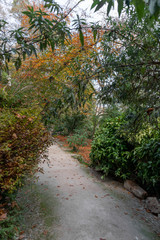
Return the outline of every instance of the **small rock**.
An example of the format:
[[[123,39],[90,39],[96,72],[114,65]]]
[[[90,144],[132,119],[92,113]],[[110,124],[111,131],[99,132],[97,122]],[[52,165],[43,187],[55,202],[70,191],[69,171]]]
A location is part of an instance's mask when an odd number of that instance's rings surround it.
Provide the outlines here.
[[[124,188],[125,188],[132,193],[137,197],[141,199],[145,199],[147,196],[148,195],[146,191],[139,186],[134,182],[130,180],[126,180],[124,183]]]
[[[149,197],[146,199],[146,203],[145,206],[148,210],[154,214],[157,214],[159,217],[160,211],[160,204],[157,198],[155,197]]]

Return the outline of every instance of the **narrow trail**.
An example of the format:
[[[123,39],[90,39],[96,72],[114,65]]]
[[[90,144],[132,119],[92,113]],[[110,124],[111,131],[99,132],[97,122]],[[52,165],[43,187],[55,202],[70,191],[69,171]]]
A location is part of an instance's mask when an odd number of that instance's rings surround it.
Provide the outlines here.
[[[124,190],[120,184],[110,180],[103,182],[95,176],[90,169],[83,166],[75,159],[71,156],[72,154],[65,151],[55,143],[49,150],[49,156],[50,162],[49,167],[45,162],[44,167],[44,174],[39,174],[39,179],[36,188],[32,186],[30,191],[33,197],[34,192],[37,198],[38,193],[39,197],[30,202],[25,199],[25,204],[32,205],[33,210],[30,210],[28,206],[26,221],[30,222],[28,225],[28,236],[24,239],[29,240],[47,239],[50,240],[159,240],[158,236],[154,234],[151,227],[154,217],[144,211],[143,207],[140,201]],[[20,194],[19,199],[22,201],[23,190]],[[151,226],[145,222],[147,218],[151,225]],[[38,220],[43,218],[44,222]],[[40,207],[37,207],[38,202]]]

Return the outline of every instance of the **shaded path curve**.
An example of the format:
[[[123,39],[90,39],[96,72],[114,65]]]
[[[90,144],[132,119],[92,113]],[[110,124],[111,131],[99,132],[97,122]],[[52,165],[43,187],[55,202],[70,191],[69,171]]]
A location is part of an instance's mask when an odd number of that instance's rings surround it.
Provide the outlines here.
[[[49,153],[50,165],[43,164],[44,174],[39,174],[39,179],[36,188],[32,186],[30,190],[33,196],[33,192],[39,195],[40,200],[37,200],[33,205],[32,212],[28,209],[26,214],[29,214],[28,218],[31,219],[33,216],[33,221],[30,220],[30,226],[27,227],[33,231],[28,230],[29,234],[25,239],[30,240],[46,239],[51,240],[159,240],[158,236],[153,233],[152,225],[152,221],[155,217],[144,211],[143,206],[140,201],[127,192],[121,185],[111,180],[107,180],[103,182],[88,168],[80,164],[77,160],[73,158],[71,153],[65,151],[56,143],[49,148]],[[36,209],[35,204],[39,202],[40,207]],[[44,222],[39,222],[38,218],[44,218]],[[21,200],[23,194],[21,191],[19,198]],[[146,223],[147,217],[150,224]],[[158,221],[156,226],[158,229]],[[31,205],[28,201],[28,206]],[[33,223],[37,221],[37,224]],[[43,230],[43,233],[39,233]]]

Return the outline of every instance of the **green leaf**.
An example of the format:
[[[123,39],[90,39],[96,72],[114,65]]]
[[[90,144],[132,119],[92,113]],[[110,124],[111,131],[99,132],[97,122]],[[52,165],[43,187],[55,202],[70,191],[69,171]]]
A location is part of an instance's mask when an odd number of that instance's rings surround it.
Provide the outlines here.
[[[114,4],[113,0],[110,0],[109,5],[108,3],[107,14],[108,16],[111,9],[112,6],[114,6]]]
[[[144,15],[145,3],[143,0],[133,0],[133,4],[134,4],[138,15],[138,19],[141,20]]]
[[[94,0],[93,5],[92,3],[91,9],[92,9],[97,5],[99,4],[99,0]]]
[[[83,33],[81,29],[79,29],[79,35],[82,47],[83,45],[84,47],[84,37]]]
[[[123,0],[118,0],[118,9],[119,17],[120,17],[123,7]]]
[[[95,29],[94,28],[93,33],[94,41],[96,41],[97,34],[97,30]]]
[[[105,0],[101,0],[101,2],[99,2],[95,10],[95,12],[99,10],[99,9],[103,7],[104,3],[105,5],[107,1]]]
[[[149,3],[149,9],[151,14],[153,15],[155,11],[156,5],[156,0],[150,0]]]
[[[22,58],[18,57],[15,62],[16,71],[17,70],[20,68],[21,64],[21,59]]]
[[[130,0],[126,0],[125,3],[129,8],[130,2]]]

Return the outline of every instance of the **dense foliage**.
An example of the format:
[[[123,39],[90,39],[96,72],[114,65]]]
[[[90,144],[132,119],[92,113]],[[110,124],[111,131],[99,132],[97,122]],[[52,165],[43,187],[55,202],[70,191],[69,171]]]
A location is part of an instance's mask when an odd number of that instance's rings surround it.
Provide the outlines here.
[[[13,192],[16,188],[22,184],[22,180],[26,175],[28,173],[33,173],[37,168],[40,161],[41,154],[45,151],[49,144],[50,140],[49,136],[45,129],[40,121],[40,117],[36,114],[36,108],[32,109],[21,109],[19,110],[1,109],[0,120],[0,182],[0,189],[2,193],[6,191]]]
[[[149,126],[142,131],[137,134],[137,143],[133,151],[133,161],[135,165],[136,172],[138,181],[140,179],[142,183],[146,185],[149,188],[153,186],[157,186],[157,188],[160,181],[160,133],[159,129],[155,129],[149,125]]]
[[[157,18],[160,12],[160,4],[159,0],[147,0],[149,1],[141,0],[123,0],[119,0],[117,1],[118,5],[118,12],[119,16],[120,16],[123,10],[132,6],[134,6],[138,17],[141,21],[142,18],[145,14],[145,8],[149,9],[151,17],[152,16],[154,16],[154,18]],[[108,4],[107,9],[107,15],[109,14],[112,8],[114,8],[116,1],[114,0],[93,0],[93,3],[91,8],[95,8],[95,11],[97,11],[103,7],[106,3]]]
[[[151,191],[159,191],[157,188],[160,182],[160,138],[159,131],[155,130],[153,126],[149,125],[143,127],[134,137],[134,139],[129,135],[124,132],[124,126],[126,123],[126,119],[125,121],[120,118],[114,118],[110,119],[106,119],[105,121],[96,132],[94,139],[92,143],[91,157],[93,166],[101,170],[105,175],[109,174],[123,179],[132,179],[137,181],[147,189]]]
[[[93,142],[92,143],[92,150],[90,156],[92,160],[92,164],[95,166],[97,165],[106,175],[111,174],[119,177],[123,179],[130,177],[132,170],[131,153],[132,148],[131,144],[128,143],[122,135],[120,131],[121,129],[121,125],[125,123],[124,122],[121,118],[117,118],[113,119],[106,119],[103,123],[101,127],[96,131]]]
[[[143,114],[151,106],[156,112],[159,108],[159,94],[160,90],[159,73],[160,64],[159,53],[159,48],[160,44],[159,39],[159,19],[154,23],[149,23],[149,16],[146,16],[140,24],[134,12],[130,11],[127,19],[119,21],[108,19],[107,24],[113,28],[111,32],[106,30],[106,32],[103,37],[102,44],[102,56],[100,61],[105,70],[105,75],[101,74],[101,99],[104,103],[113,102],[121,103]]]

